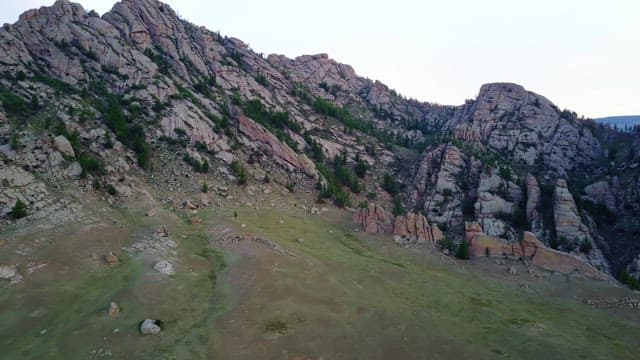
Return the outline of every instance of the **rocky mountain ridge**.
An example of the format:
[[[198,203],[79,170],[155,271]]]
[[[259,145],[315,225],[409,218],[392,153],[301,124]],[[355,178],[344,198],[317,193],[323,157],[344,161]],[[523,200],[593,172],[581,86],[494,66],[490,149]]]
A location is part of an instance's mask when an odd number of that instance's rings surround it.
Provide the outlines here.
[[[118,198],[151,185],[175,193],[176,170],[166,168],[173,161],[184,162],[185,167],[237,187],[269,182],[285,191],[311,191],[321,202],[332,201],[338,206],[363,205],[354,214],[366,231],[394,233],[399,242],[450,240],[460,244],[470,221],[477,224],[481,234],[511,243],[519,242],[523,231],[530,231],[548,247],[573,254],[601,270],[616,275],[625,270],[638,278],[640,218],[637,214],[640,191],[640,135],[619,133],[559,108],[544,97],[511,83],[483,84],[476,99],[454,107],[406,99],[382,83],[358,76],[352,67],[332,60],[325,54],[300,56],[293,60],[281,55],[260,56],[239,39],[226,37],[180,19],[169,6],[154,0],[122,0],[102,16],[66,0],[57,0],[54,5],[25,12],[17,22],[0,29],[0,99],[3,105],[0,114],[0,213],[6,223],[16,220],[12,213],[18,200],[27,206],[28,216],[22,222],[57,214],[71,214],[80,204],[57,202],[55,188],[73,186],[117,204]],[[372,222],[368,220],[373,201],[395,210]],[[180,197],[167,195],[165,203],[176,208],[182,205]]]

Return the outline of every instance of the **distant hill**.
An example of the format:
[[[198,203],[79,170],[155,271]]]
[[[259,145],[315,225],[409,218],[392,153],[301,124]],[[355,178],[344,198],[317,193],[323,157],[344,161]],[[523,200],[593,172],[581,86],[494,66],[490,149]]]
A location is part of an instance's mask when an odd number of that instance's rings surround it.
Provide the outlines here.
[[[617,128],[623,130],[626,128],[630,128],[636,125],[640,124],[640,115],[629,115],[625,116],[615,116],[598,118],[594,120],[599,123],[608,124],[613,127],[613,126],[617,126]]]

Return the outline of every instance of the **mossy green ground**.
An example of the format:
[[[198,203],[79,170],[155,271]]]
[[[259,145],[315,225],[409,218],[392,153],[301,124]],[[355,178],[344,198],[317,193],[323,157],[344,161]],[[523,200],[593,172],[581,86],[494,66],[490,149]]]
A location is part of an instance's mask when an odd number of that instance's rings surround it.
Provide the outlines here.
[[[572,298],[573,294],[591,293],[635,296],[600,282],[562,276],[520,277],[529,283],[528,289],[485,264],[452,261],[425,247],[406,249],[395,246],[388,238],[354,235],[348,212],[333,210],[316,217],[297,210],[255,209],[239,207],[203,211],[198,216],[205,220],[203,225],[192,225],[164,211],[155,218],[144,218],[141,210],[125,211],[118,215],[122,226],[106,225],[102,230],[75,228],[72,236],[49,234],[56,240],[37,255],[49,260],[48,266],[28,277],[22,285],[0,287],[0,354],[2,359],[92,359],[110,353],[113,358],[146,359],[417,359],[486,358],[615,359],[635,358],[640,351],[637,309],[621,311],[594,309]],[[163,223],[178,243],[175,277],[159,278],[145,258],[123,256],[121,266],[111,268],[83,259],[130,243]],[[295,256],[278,253],[257,242],[244,241],[219,251],[210,245],[217,239],[213,228],[229,227],[235,231],[262,236],[293,252]],[[136,325],[146,317],[164,320],[163,332],[156,336],[140,336]],[[105,310],[113,299],[124,309],[118,317],[108,318]]]

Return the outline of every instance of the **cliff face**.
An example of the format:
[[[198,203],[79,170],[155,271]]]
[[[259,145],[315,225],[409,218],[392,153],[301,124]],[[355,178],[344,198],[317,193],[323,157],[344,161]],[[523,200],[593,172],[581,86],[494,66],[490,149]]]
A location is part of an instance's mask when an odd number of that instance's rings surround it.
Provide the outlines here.
[[[631,262],[640,251],[633,234],[639,230],[637,177],[640,141],[631,135],[626,139],[558,107],[544,97],[511,83],[483,84],[476,98],[458,106],[444,106],[405,98],[382,83],[359,76],[351,66],[339,63],[325,54],[296,57],[256,54],[242,40],[226,37],[180,19],[169,6],[154,0],[123,0],[101,17],[68,0],[58,0],[51,6],[25,12],[16,23],[0,28],[0,181],[0,215],[6,223],[17,200],[23,201],[32,210],[24,221],[57,211],[54,188],[60,181],[89,193],[94,183],[114,183],[122,195],[141,186],[145,177],[176,176],[164,166],[168,157],[213,169],[211,175],[233,181],[240,174],[238,166],[243,166],[256,182],[267,176],[280,185],[308,190],[344,188],[353,204],[365,200],[366,193],[374,193],[385,207],[393,201],[414,211],[400,217],[363,215],[358,222],[368,231],[388,231],[400,242],[434,241],[445,235],[457,242],[463,238],[465,221],[477,221],[483,234],[514,242],[524,230],[531,230],[543,243],[584,258],[604,270],[608,268],[602,252],[617,272]],[[397,182],[398,188],[387,193],[381,185],[386,173]],[[344,176],[358,165],[367,169],[361,178]],[[600,204],[615,216],[603,219]],[[624,144],[612,158],[612,144]],[[175,191],[174,180],[168,179],[169,191]]]
[[[575,114],[568,111],[561,111],[552,103],[544,97],[526,90],[522,86],[508,83],[483,84],[475,101],[467,106],[466,115],[451,123],[456,138],[460,140],[482,142],[494,150],[507,154],[514,161],[523,163],[530,166],[536,165],[536,161],[543,162],[562,174],[580,165],[591,165],[603,155],[601,145],[592,132],[593,124],[579,120]]]

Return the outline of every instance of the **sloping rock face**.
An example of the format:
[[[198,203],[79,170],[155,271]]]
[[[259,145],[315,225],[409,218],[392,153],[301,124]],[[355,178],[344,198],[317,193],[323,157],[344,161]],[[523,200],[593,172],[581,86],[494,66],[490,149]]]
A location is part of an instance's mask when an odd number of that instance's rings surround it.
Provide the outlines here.
[[[464,176],[469,167],[467,156],[456,146],[445,144],[424,152],[416,168],[415,176],[413,180],[413,188],[416,193],[415,197],[417,202],[422,204],[429,221],[436,223],[443,223],[457,225],[462,223],[462,212],[460,206],[464,193],[460,186],[460,178]]]
[[[589,185],[584,188],[584,192],[586,193],[586,198],[591,201],[595,203],[600,205],[604,205],[609,211],[614,212],[617,210],[615,197],[612,192],[608,181],[602,180]]]
[[[534,265],[543,269],[564,274],[579,273],[590,278],[601,280],[607,280],[608,276],[576,256],[548,248],[530,232],[524,232],[522,241],[515,243],[509,243],[499,238],[483,235],[475,235],[471,238],[469,248],[471,257],[500,256],[529,260]]]
[[[226,38],[180,19],[169,6],[154,0],[129,0],[116,3],[111,11],[100,18],[94,13],[87,13],[80,5],[64,0],[59,0],[53,6],[27,11],[16,24],[0,29],[0,46],[4,51],[0,65],[0,70],[14,74],[21,71],[28,77],[35,76],[55,78],[78,88],[100,81],[112,92],[135,99],[142,108],[150,108],[154,104],[171,104],[167,110],[157,110],[162,135],[177,139],[175,128],[183,130],[190,145],[202,142],[210,152],[228,152],[231,140],[212,124],[212,118],[222,118],[225,111],[223,104],[207,94],[219,89],[224,90],[238,89],[242,99],[260,98],[267,106],[290,102],[290,95],[270,90],[255,80],[255,74],[264,74],[272,85],[286,90],[290,85],[281,74],[239,40]],[[291,161],[290,152],[285,150],[273,151],[270,158],[290,171],[295,170],[315,177],[314,165],[302,154],[294,154],[299,160]],[[258,141],[251,132],[244,132],[240,135],[248,142]],[[201,90],[206,78],[208,89],[201,92],[190,90],[197,84]],[[242,58],[242,64],[232,63],[231,55]],[[301,116],[294,105],[290,110],[295,118]],[[189,91],[188,101],[180,101],[185,95],[185,89]]]
[[[531,174],[527,174],[526,179],[526,190],[527,194],[526,209],[526,220],[530,227],[532,232],[538,236],[541,236],[543,231],[542,220],[540,217],[538,209],[541,201],[541,191],[536,178]]]
[[[566,181],[560,178],[556,183],[553,200],[553,210],[556,234],[559,238],[562,237],[568,240],[582,240],[590,238],[587,227],[582,222],[577,209],[572,195],[568,190]]]
[[[562,173],[574,169],[580,165],[589,165],[602,156],[602,150],[598,141],[593,135],[589,123],[578,120],[574,113],[559,111],[557,107],[544,97],[528,91],[519,85],[506,83],[483,84],[476,100],[468,105],[469,109],[459,113],[468,115],[452,121],[451,126],[455,128],[463,128],[453,133],[461,140],[480,139],[486,140],[492,149],[506,152],[515,161],[520,161],[534,166],[537,160],[545,163]]]
[[[601,251],[597,246],[590,231],[588,226],[584,224],[580,216],[572,195],[568,190],[566,181],[563,179],[557,179],[553,197],[553,209],[555,228],[559,249],[571,252],[577,251],[579,247],[584,247],[584,243],[588,244],[589,250],[584,255],[590,263],[599,268],[608,270],[609,266],[608,262],[604,257]]]
[[[54,182],[62,179],[91,192],[90,182],[109,183],[124,177],[138,178],[143,171],[168,173],[159,154],[150,168],[137,167],[133,144],[121,139],[101,99],[113,96],[127,124],[135,125],[150,149],[170,150],[175,156],[205,160],[227,181],[231,178],[228,165],[237,160],[253,174],[266,174],[280,184],[292,182],[310,192],[317,180],[323,182],[314,165],[346,153],[347,166],[352,168],[358,157],[370,166],[363,183],[367,190],[381,192],[378,185],[384,173],[391,173],[401,185],[400,197],[405,207],[422,210],[424,221],[417,214],[397,219],[376,209],[362,221],[365,229],[395,233],[399,241],[435,241],[435,223],[457,242],[465,235],[464,221],[475,221],[484,229],[482,233],[514,241],[523,230],[532,230],[539,238],[549,242],[554,232],[574,242],[587,240],[593,249],[584,256],[596,260],[604,250],[617,273],[632,261],[640,250],[634,240],[640,228],[639,205],[640,137],[631,139],[625,165],[612,165],[601,144],[610,145],[603,129],[567,110],[562,111],[544,97],[511,83],[483,84],[476,98],[458,106],[445,106],[406,99],[385,85],[357,75],[353,67],[335,61],[325,54],[306,55],[291,59],[281,55],[261,56],[237,39],[226,37],[180,19],[170,6],[154,0],[122,0],[102,17],[66,0],[59,0],[52,6],[24,12],[17,23],[0,28],[0,88],[41,110],[56,108],[45,115],[54,121],[45,141],[16,151],[8,144],[14,132],[11,120],[21,120],[2,106],[0,110],[0,162],[14,174],[19,169],[39,179],[44,173],[51,181],[42,181],[43,191],[31,191],[38,181],[22,186],[7,178],[10,185],[0,188],[0,217],[4,222],[10,206],[20,197],[29,200],[30,217],[42,211]],[[585,198],[615,213],[614,229],[586,210],[577,210],[571,196],[559,187],[550,202],[550,183],[561,177],[573,184],[588,184]],[[287,112],[287,124],[248,114],[247,105],[258,99],[266,112]],[[80,166],[84,155],[91,155],[105,164],[104,174],[88,174]],[[322,100],[330,103],[334,111],[324,111],[315,106]],[[570,247],[560,243],[560,250],[571,251]],[[391,198],[379,193],[382,202]],[[65,129],[54,133],[53,126]],[[34,134],[18,134],[22,139]],[[87,175],[87,182],[76,179]]]
[[[360,107],[372,110],[375,117],[374,121],[378,124],[393,128],[398,131],[407,131],[395,126],[394,123],[398,123],[404,126],[415,124],[415,119],[424,119],[427,127],[433,129],[439,128],[452,118],[453,114],[457,111],[457,107],[432,104],[403,98],[394,91],[378,81],[373,81],[356,75],[351,66],[339,63],[329,58],[327,54],[305,55],[290,59],[282,55],[271,54],[267,57],[267,61],[277,69],[288,74],[289,78],[295,83],[302,83],[314,93],[323,98],[330,99],[339,104],[356,104]]]
[[[400,244],[421,243],[435,243],[443,239],[443,235],[437,225],[431,225],[424,216],[420,214],[408,213],[404,215],[394,217],[380,206],[372,203],[370,203],[367,208],[360,208],[355,211],[353,215],[354,222],[365,232],[369,234],[374,234],[383,233],[392,234],[395,241]]]
[[[239,120],[240,131],[246,134],[251,141],[244,144],[248,147],[254,147],[263,152],[266,156],[270,156],[281,161],[283,166],[287,167],[289,170],[302,169],[308,175],[313,177],[317,176],[314,164],[304,154],[296,154],[287,144],[280,141],[274,135],[246,117],[240,115]]]

